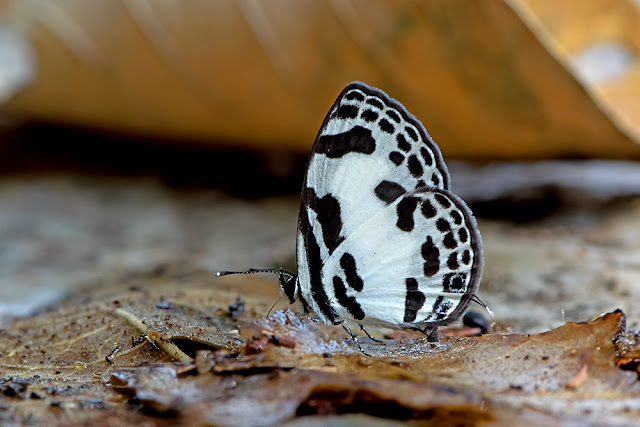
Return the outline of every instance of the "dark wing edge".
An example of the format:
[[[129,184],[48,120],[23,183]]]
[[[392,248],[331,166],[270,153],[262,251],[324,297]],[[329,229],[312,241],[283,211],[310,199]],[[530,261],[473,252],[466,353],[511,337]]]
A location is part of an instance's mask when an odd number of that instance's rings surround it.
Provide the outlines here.
[[[484,268],[484,261],[483,246],[476,219],[467,205],[461,198],[449,191],[440,189],[433,187],[427,187],[414,190],[417,192],[426,191],[439,192],[450,198],[463,213],[465,223],[468,224],[468,229],[472,234],[471,245],[474,251],[474,260],[471,269],[471,277],[468,288],[462,296],[458,305],[454,311],[445,319],[437,321],[418,322],[407,324],[403,324],[402,327],[422,331],[429,328],[447,325],[454,322],[462,316],[478,290]]]
[[[388,104],[399,111],[405,120],[415,126],[418,130],[424,142],[432,152],[434,156],[436,166],[443,176],[443,187],[450,191],[450,175],[439,147],[434,141],[420,120],[407,110],[405,106],[382,90],[375,87],[370,86],[363,82],[359,81],[353,81],[344,88],[329,111],[317,136],[319,136],[327,121],[331,112],[347,92],[353,89],[357,89],[361,90],[369,95],[377,96],[383,99]]]

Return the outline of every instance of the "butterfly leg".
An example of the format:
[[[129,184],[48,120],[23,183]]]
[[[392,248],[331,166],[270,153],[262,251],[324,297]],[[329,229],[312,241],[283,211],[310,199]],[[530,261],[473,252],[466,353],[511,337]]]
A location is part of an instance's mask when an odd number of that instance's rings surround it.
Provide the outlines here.
[[[430,342],[438,342],[438,336],[437,327],[433,326],[427,326],[420,332],[423,332],[427,337],[427,341]]]
[[[359,324],[359,325],[361,329],[366,335],[369,339],[373,341],[378,343],[382,343],[383,341],[379,339],[372,337],[365,329],[362,324]]]
[[[346,322],[342,322],[342,325],[345,330],[351,337],[354,340],[358,347],[361,352],[362,353],[367,356],[372,357],[371,355],[364,351],[360,345],[359,341],[357,340],[357,336],[355,335],[347,324]]]

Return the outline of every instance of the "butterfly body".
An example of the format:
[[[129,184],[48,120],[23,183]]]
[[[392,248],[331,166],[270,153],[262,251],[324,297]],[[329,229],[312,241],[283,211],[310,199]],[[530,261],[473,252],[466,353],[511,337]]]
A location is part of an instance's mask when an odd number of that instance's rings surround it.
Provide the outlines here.
[[[403,327],[424,330],[454,321],[462,314],[477,290],[482,271],[482,245],[475,221],[467,205],[449,190],[449,174],[440,152],[420,122],[401,105],[381,91],[360,82],[353,82],[344,89],[325,118],[313,147],[302,191],[297,240],[298,275],[284,290],[291,300],[297,298],[323,322],[337,324],[345,321],[396,328]]]

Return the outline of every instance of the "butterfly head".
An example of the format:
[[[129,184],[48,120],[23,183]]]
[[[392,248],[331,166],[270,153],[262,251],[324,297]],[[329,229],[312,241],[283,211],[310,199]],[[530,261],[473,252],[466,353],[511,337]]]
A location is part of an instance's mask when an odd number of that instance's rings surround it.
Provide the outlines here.
[[[291,303],[295,302],[298,279],[297,275],[282,268],[274,269],[256,269],[252,268],[246,271],[221,271],[216,273],[216,276],[223,276],[235,274],[243,274],[266,273],[274,273],[278,274],[278,281],[283,291]]]
[[[278,278],[279,285],[291,304],[295,303],[295,299],[297,284],[297,275],[288,272],[284,270],[280,270]]]

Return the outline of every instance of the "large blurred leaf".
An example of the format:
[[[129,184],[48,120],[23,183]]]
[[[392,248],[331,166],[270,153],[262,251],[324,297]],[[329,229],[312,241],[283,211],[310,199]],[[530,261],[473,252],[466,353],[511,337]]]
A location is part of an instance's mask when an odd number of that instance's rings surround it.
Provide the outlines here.
[[[24,117],[167,138],[202,140],[245,147],[286,148],[306,153],[327,110],[341,89],[351,80],[361,80],[384,89],[407,106],[426,126],[447,156],[486,158],[535,158],[561,156],[636,157],[640,154],[637,104],[639,80],[632,66],[607,83],[583,81],[564,45],[569,42],[556,22],[572,24],[571,34],[590,34],[601,15],[584,13],[610,1],[573,1],[570,8],[532,0],[469,2],[464,0],[410,1],[375,0],[290,2],[137,0],[125,1],[109,0],[49,2],[13,0],[7,8],[6,20],[25,34],[37,53],[38,75],[35,82],[6,105],[6,110]],[[612,27],[639,17],[638,8],[609,6],[607,18]],[[639,42],[632,34],[625,45]],[[568,20],[567,15],[589,18]],[[612,3],[629,5],[624,0]]]

